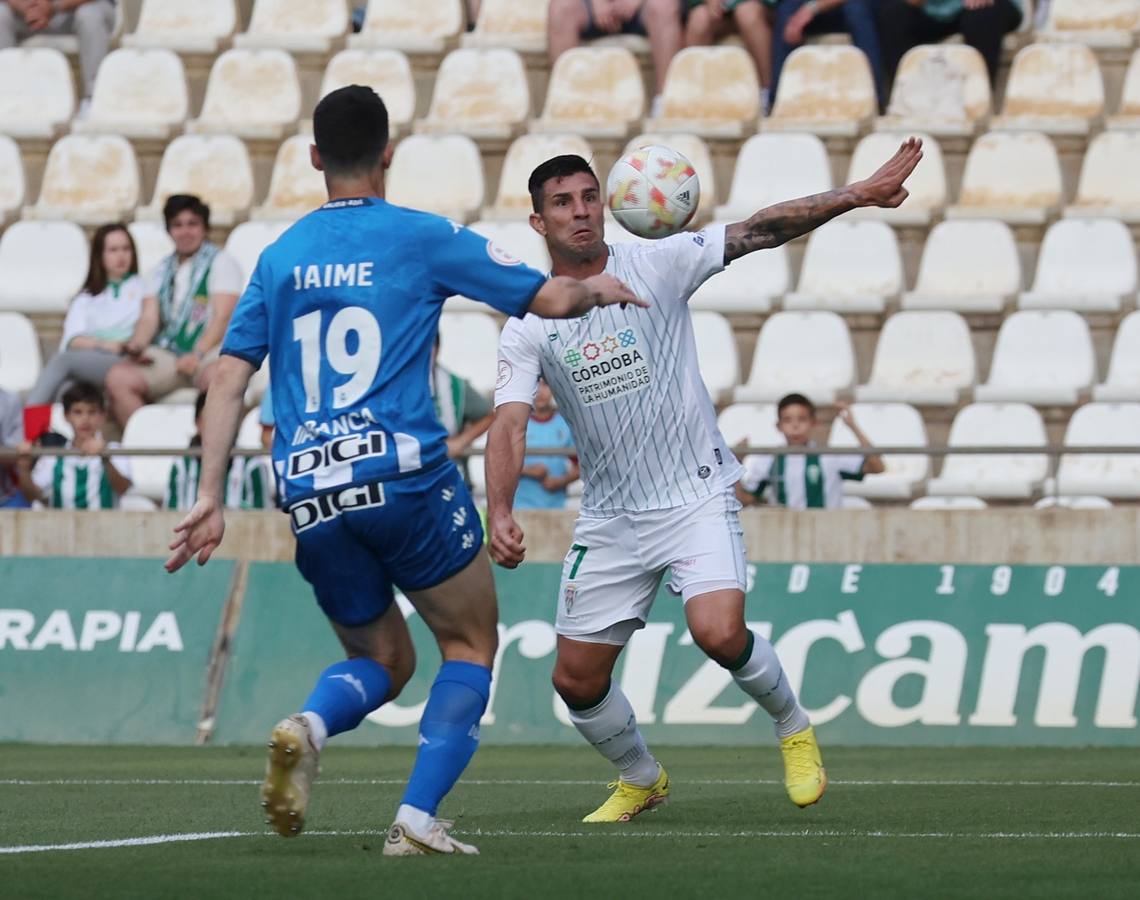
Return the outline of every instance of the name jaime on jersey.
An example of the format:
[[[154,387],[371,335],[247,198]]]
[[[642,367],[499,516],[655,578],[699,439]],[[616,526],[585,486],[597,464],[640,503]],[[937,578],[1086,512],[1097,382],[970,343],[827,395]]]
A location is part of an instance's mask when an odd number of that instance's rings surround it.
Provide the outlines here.
[[[294,290],[301,291],[316,288],[345,287],[372,287],[374,262],[370,261],[363,262],[314,264],[294,266]]]

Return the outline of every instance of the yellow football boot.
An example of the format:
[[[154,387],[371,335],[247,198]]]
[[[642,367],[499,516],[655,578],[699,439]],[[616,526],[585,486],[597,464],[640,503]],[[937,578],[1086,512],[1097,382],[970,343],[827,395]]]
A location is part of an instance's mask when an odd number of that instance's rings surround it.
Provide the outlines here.
[[[312,742],[307,720],[298,714],[280,721],[274,729],[269,740],[266,777],[260,791],[261,804],[266,816],[266,823],[272,826],[277,833],[285,837],[297,836],[302,830],[312,784],[319,772],[319,754]]]
[[[663,767],[659,765],[659,775],[655,782],[648,787],[639,787],[619,780],[608,784],[607,787],[614,789],[610,798],[596,810],[582,819],[583,823],[627,822],[640,813],[664,804],[669,794],[670,788],[669,778]]]
[[[827,786],[827,775],[822,763],[820,751],[813,729],[809,726],[807,729],[782,739],[780,745],[785,767],[785,785],[789,798],[798,806],[802,808],[815,804],[820,800]]]

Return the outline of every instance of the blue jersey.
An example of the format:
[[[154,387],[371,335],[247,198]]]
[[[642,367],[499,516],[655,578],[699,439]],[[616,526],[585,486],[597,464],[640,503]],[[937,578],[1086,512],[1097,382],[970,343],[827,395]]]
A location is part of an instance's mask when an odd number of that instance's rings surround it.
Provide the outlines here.
[[[250,282],[237,305],[221,350],[259,367],[268,353],[271,359],[271,392],[276,431],[272,455],[287,505],[329,491],[404,477],[435,468],[446,460],[446,432],[437,419],[429,383],[432,350],[444,299],[456,293],[482,301],[509,315],[522,316],[546,279],[476,233],[438,216],[394,206],[374,197],[332,201],[298,221],[262,253]]]
[[[526,443],[528,447],[543,448],[574,448],[573,436],[568,424],[561,414],[557,412],[549,419],[544,422],[532,417],[527,424]],[[538,480],[524,476],[519,482],[514,503],[516,509],[564,508],[566,501],[566,488],[552,492],[546,489]],[[545,466],[549,475],[553,477],[562,477],[567,473],[570,461],[567,456],[525,456],[524,466],[540,464]]]

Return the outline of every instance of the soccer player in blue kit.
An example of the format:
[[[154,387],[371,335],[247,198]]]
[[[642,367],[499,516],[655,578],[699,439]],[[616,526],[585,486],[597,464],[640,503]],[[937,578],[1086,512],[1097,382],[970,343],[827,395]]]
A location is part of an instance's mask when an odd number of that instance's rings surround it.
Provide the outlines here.
[[[441,217],[388,204],[384,199],[384,171],[391,159],[386,108],[372,89],[353,85],[328,94],[314,110],[313,166],[324,172],[330,202],[301,219],[263,252],[229,325],[205,413],[199,500],[177,529],[166,568],[173,573],[193,557],[204,565],[224,537],[222,493],[226,463],[236,435],[248,381],[269,354],[275,419],[274,465],[296,538],[296,563],[342,644],[347,657],[323,671],[300,713],[283,719],[272,731],[261,800],[270,824],[284,837],[301,833],[321,750],[329,737],[353,729],[373,710],[396,697],[413,672],[416,656],[393,590],[403,590],[438,642],[443,660],[420,722],[420,744],[407,788],[383,848],[386,856],[478,852],[449,834],[449,823],[434,818],[439,804],[465,769],[478,745],[478,724],[486,707],[497,640],[497,603],[479,517],[456,466],[447,459],[444,429],[436,418],[428,381],[432,348],[444,299],[456,293],[478,299],[511,316],[575,317],[611,303],[645,304],[612,275],[546,278],[478,235]]]

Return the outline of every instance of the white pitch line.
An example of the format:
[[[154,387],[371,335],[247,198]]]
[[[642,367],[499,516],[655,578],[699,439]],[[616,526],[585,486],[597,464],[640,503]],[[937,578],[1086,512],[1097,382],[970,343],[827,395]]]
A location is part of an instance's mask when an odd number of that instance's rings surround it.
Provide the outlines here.
[[[831,785],[885,787],[906,786],[941,787],[977,786],[1002,787],[1079,787],[1140,788],[1140,781],[1061,780],[988,780],[980,779],[958,780],[886,779],[830,779]],[[250,779],[0,779],[0,786],[258,786],[262,781]],[[602,779],[586,780],[464,779],[460,784],[472,786],[588,786],[600,784]],[[777,779],[674,779],[678,784],[743,786],[750,785],[780,785],[784,783]],[[362,779],[341,778],[320,780],[322,785],[404,785],[406,779]]]
[[[216,832],[199,832],[175,834],[165,834],[114,840],[103,840],[57,844],[10,846],[0,847],[0,854],[21,854],[54,851],[69,851],[95,849],[110,849],[127,847],[146,846],[170,843],[187,842],[227,838],[255,836],[256,832],[220,831]]]

